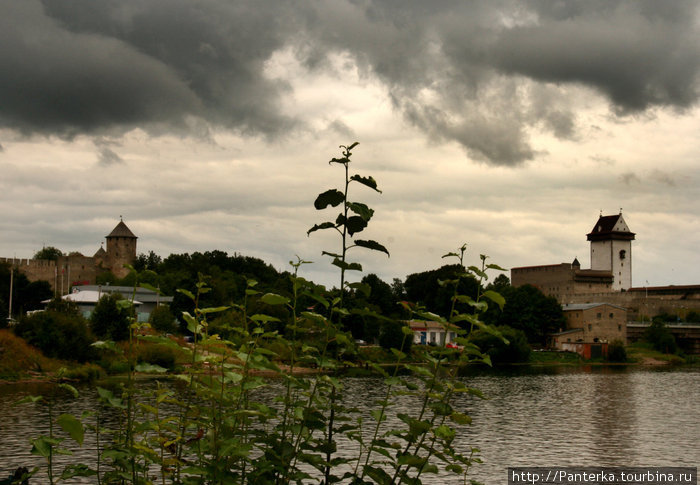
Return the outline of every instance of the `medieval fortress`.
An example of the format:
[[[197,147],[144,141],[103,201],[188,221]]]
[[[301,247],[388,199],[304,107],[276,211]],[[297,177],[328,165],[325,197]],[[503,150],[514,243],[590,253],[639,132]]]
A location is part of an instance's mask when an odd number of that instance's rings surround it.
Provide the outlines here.
[[[700,312],[700,285],[691,285],[652,287],[632,287],[633,258],[632,243],[636,235],[630,229],[621,214],[600,217],[586,238],[590,243],[591,269],[582,269],[580,262],[576,258],[570,263],[511,268],[511,283],[515,286],[529,284],[538,288],[546,295],[555,297],[562,305],[604,303],[627,309],[627,320],[643,320],[660,313],[676,314],[682,319],[691,310]],[[0,262],[9,263],[26,275],[30,281],[44,280],[49,282],[56,293],[67,294],[73,286],[95,284],[98,276],[109,271],[117,278],[122,278],[129,273],[124,264],[131,264],[136,258],[137,238],[121,219],[114,229],[106,237],[106,250],[101,246],[92,257],[74,253],[58,257],[57,261],[29,259],[0,258]]]
[[[621,214],[600,217],[586,238],[590,243],[590,269],[582,269],[578,259],[574,258],[573,262],[548,265],[511,268],[511,282],[514,287],[529,284],[538,288],[546,295],[555,297],[562,305],[604,303],[626,308],[628,320],[646,320],[655,315],[662,313],[676,314],[682,320],[689,311],[700,311],[700,285],[676,285],[656,287],[632,287],[633,260],[632,255],[632,243],[635,239],[635,234],[630,229]]]
[[[56,261],[51,260],[0,258],[0,262],[10,263],[31,281],[45,280],[50,283],[54,291],[60,294],[67,294],[72,286],[95,284],[97,276],[106,272],[111,272],[117,278],[124,278],[130,271],[123,265],[132,263],[136,258],[136,246],[137,238],[121,219],[117,225],[106,238],[106,250],[101,246],[92,257],[73,253],[67,255],[59,256]]]

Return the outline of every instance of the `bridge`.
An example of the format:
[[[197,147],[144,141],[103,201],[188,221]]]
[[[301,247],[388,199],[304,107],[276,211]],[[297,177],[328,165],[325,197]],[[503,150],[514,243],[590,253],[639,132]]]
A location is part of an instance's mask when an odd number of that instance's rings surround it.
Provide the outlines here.
[[[667,328],[671,331],[680,349],[686,354],[700,354],[700,324],[695,323],[691,324],[667,324]],[[627,327],[627,345],[643,339],[644,331],[649,327],[649,323],[628,322]]]

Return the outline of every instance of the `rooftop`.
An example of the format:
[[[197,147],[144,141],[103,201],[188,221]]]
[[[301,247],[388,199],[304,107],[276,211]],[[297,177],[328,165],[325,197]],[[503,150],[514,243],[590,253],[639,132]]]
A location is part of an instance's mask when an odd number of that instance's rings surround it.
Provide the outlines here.
[[[133,233],[126,225],[122,219],[107,237],[122,237],[138,239]]]

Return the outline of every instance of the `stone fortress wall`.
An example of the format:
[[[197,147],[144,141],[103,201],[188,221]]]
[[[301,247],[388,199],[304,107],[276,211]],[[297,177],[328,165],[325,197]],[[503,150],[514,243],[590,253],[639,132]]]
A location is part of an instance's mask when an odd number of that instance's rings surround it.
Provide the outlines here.
[[[122,278],[128,274],[128,270],[123,265],[132,263],[136,258],[136,242],[137,238],[121,219],[120,222],[106,238],[107,244],[107,252],[101,246],[94,256],[85,256],[77,254],[71,254],[58,257],[56,261],[33,259],[0,257],[0,262],[10,264],[27,277],[29,281],[46,281],[50,283],[53,290],[62,295],[70,291],[70,287],[91,284],[95,284],[98,275],[107,272],[111,272],[118,278]]]

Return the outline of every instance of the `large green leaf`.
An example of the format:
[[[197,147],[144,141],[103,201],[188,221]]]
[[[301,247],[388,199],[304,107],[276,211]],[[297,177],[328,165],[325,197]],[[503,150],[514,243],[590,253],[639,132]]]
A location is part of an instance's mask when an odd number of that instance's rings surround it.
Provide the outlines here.
[[[58,383],[58,387],[72,394],[74,398],[78,398],[79,394],[76,388],[69,384],[64,383],[60,383],[59,385]]]
[[[177,289],[176,291],[186,296],[192,300],[196,300],[196,299],[193,293],[188,290],[184,289]]]
[[[362,266],[358,263],[349,263],[345,262],[338,258],[335,258],[332,263],[334,265],[341,268],[341,269],[350,270],[362,271]]]
[[[369,187],[380,193],[382,192],[377,187],[377,182],[371,176],[365,177],[356,174],[349,178],[350,180],[358,182],[364,185]]]
[[[319,194],[314,202],[314,207],[318,210],[326,209],[329,205],[335,207],[342,203],[345,199],[345,195],[337,189],[331,189]]]
[[[254,314],[249,318],[255,322],[259,323],[280,322],[279,318],[263,314]]]
[[[367,221],[369,221],[374,214],[374,210],[370,208],[366,205],[362,203],[356,202],[348,202],[346,205],[350,210],[361,217]]]
[[[62,429],[75,441],[82,447],[84,436],[84,430],[82,422],[71,414],[62,414],[57,418],[57,422]]]
[[[362,293],[365,297],[369,297],[371,293],[371,288],[368,284],[360,282],[354,282],[350,283],[346,283],[347,287]]]
[[[163,373],[167,372],[167,369],[157,365],[146,363],[141,363],[136,365],[134,369],[136,372],[147,373]]]
[[[348,231],[351,236],[364,230],[367,226],[367,221],[359,216],[351,216],[345,221],[345,225]]]
[[[51,453],[53,448],[60,444],[64,439],[51,438],[47,436],[42,435],[37,438],[31,441],[33,446],[31,452],[32,454],[44,457],[49,457]]]
[[[373,240],[355,240],[354,243],[357,246],[364,247],[373,250],[383,252],[390,256],[388,251],[385,246]]]
[[[66,480],[75,477],[84,477],[93,476],[98,473],[94,470],[90,469],[87,465],[81,464],[72,464],[66,466],[63,471],[61,475],[61,480]]]
[[[13,403],[12,406],[23,404],[29,402],[35,403],[42,400],[43,398],[41,395],[37,396],[33,396],[29,395]]]
[[[221,306],[219,307],[209,307],[200,309],[200,312],[203,314],[217,313],[220,312],[230,309],[230,306]]]
[[[319,230],[324,229],[336,228],[336,224],[332,222],[325,222],[323,223],[314,225],[314,226],[307,231],[307,235],[308,235],[312,232]]]
[[[271,305],[275,305],[286,304],[290,302],[289,298],[277,294],[271,293],[266,293],[261,297],[261,301],[266,304]]]
[[[489,299],[498,305],[501,310],[503,309],[505,303],[505,299],[501,294],[496,292],[492,290],[488,290],[484,292],[482,296]]]

